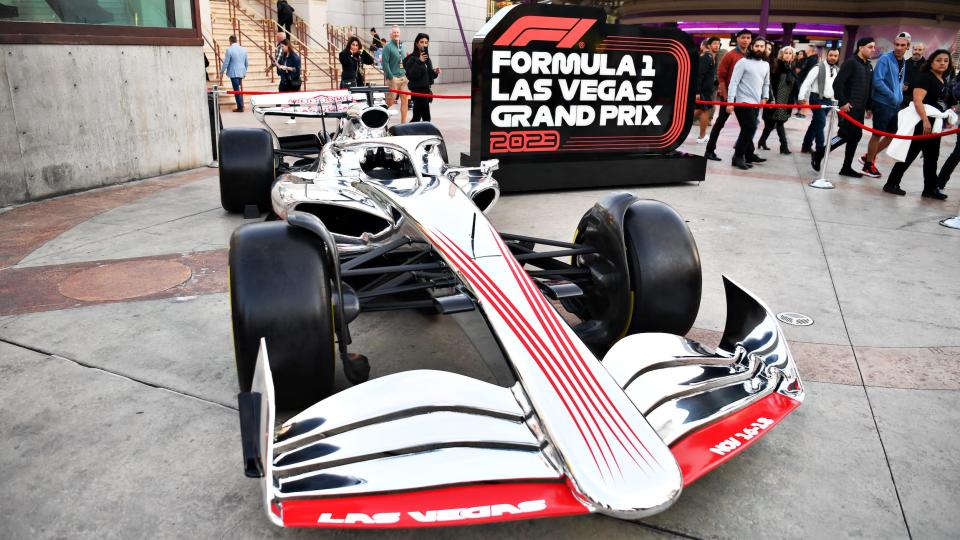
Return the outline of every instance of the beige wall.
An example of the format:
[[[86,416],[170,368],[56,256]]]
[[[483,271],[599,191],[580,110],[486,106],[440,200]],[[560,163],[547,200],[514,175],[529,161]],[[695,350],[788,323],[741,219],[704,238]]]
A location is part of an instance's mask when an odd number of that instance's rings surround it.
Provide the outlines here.
[[[0,45],[0,206],[193,168],[211,162],[211,148],[201,47],[82,45]]]

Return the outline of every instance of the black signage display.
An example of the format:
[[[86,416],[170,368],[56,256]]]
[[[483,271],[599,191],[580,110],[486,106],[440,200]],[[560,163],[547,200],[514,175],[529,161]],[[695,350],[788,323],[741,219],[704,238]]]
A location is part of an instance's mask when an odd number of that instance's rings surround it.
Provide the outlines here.
[[[698,58],[691,37],[680,30],[606,24],[603,9],[572,6],[516,5],[501,9],[474,37],[471,152],[466,161],[497,158],[501,161],[500,183],[503,191],[512,191],[703,180],[705,159],[674,151],[685,139],[691,127],[695,93],[693,76]]]

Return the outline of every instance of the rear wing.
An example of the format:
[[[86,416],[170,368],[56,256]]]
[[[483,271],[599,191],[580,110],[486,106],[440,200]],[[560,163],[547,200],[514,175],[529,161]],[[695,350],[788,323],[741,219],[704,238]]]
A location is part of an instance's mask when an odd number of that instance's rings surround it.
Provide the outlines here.
[[[355,104],[366,105],[384,105],[387,87],[374,87],[356,87],[347,89],[255,95],[250,98],[255,116],[262,121],[263,116],[272,115],[323,118],[341,118],[349,108]]]

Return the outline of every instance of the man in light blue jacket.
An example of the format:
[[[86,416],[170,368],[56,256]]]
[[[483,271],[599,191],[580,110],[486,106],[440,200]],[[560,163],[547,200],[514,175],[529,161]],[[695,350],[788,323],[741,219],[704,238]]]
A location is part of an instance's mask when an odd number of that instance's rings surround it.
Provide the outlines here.
[[[905,52],[909,49],[911,37],[908,32],[902,32],[894,39],[894,48],[878,58],[873,73],[873,91],[872,96],[873,128],[889,133],[897,133],[897,117],[903,97],[905,78]],[[873,134],[869,140],[867,154],[861,158],[863,165],[862,174],[878,179],[882,176],[874,162],[877,154],[885,149],[893,139]]]
[[[242,81],[248,69],[248,58],[246,49],[239,45],[235,36],[231,35],[229,38],[230,45],[225,52],[221,73],[226,73],[230,79],[234,91],[239,91],[242,87]],[[235,96],[237,107],[233,112],[243,112],[243,96],[237,93]]]

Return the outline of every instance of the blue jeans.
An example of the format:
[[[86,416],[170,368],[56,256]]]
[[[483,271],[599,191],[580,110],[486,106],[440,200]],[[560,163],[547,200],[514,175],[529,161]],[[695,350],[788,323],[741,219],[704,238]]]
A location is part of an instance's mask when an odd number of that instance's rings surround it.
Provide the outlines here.
[[[242,78],[238,77],[231,77],[230,80],[234,91],[241,91]],[[237,109],[242,110],[243,108],[243,96],[239,94],[234,95],[237,105]]]
[[[816,150],[821,153],[825,148],[824,137],[824,131],[828,110],[826,109],[812,109],[813,118],[805,134],[802,145],[803,148],[811,148],[814,142],[816,143]],[[811,96],[809,100],[810,104],[830,105],[832,100]]]

